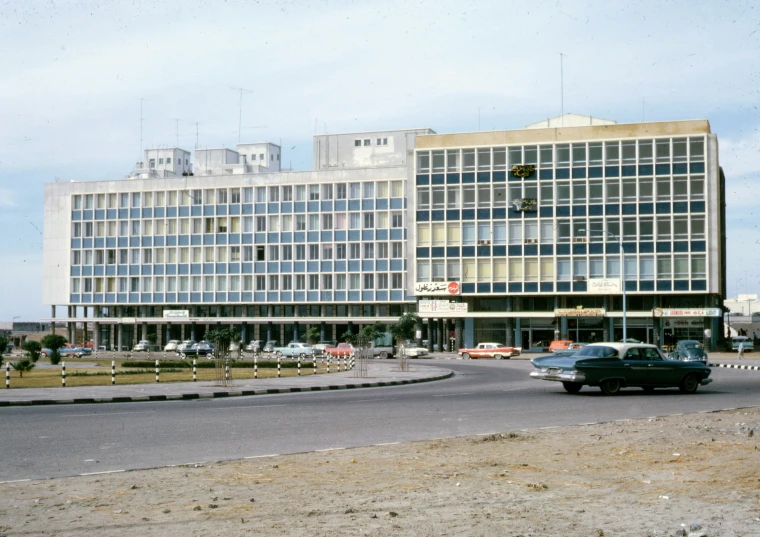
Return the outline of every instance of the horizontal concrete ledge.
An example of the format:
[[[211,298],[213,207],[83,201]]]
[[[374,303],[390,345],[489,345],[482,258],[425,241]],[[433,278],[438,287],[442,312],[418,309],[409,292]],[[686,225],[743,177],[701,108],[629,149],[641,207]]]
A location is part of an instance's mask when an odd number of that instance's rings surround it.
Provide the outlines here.
[[[426,378],[372,382],[338,385],[301,387],[276,388],[249,390],[218,391],[214,392],[155,395],[121,396],[109,398],[44,399],[8,401],[0,401],[0,407],[19,406],[33,406],[71,404],[120,403],[135,402],[147,402],[206,399],[275,394],[300,393],[314,391],[327,391],[407,385],[443,380],[453,377],[454,371],[449,371],[444,374]],[[742,368],[749,368],[760,369],[760,367],[748,366]],[[725,364],[720,367],[730,367]]]

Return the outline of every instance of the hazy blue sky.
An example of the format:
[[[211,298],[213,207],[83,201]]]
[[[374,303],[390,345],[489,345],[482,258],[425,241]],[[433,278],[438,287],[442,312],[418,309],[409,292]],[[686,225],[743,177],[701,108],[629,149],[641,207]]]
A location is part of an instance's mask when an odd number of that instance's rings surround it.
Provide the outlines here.
[[[282,141],[284,165],[307,170],[311,163],[311,136],[315,133],[393,128],[426,127],[445,132],[517,128],[560,113],[560,52],[564,53],[564,110],[622,121],[708,118],[719,138],[721,163],[727,176],[728,234],[728,293],[758,292],[760,285],[760,188],[760,111],[760,5],[747,1],[455,1],[345,0],[258,2],[0,0],[0,49],[3,57],[0,75],[0,242],[0,320],[31,320],[50,315],[40,294],[43,184],[57,179],[80,181],[118,179],[128,173],[140,156],[140,98],[144,98],[143,146],[175,146],[178,119],[179,146],[193,150],[198,125],[200,146],[233,148],[238,138],[238,95],[230,86],[250,89],[243,102],[243,141]]]

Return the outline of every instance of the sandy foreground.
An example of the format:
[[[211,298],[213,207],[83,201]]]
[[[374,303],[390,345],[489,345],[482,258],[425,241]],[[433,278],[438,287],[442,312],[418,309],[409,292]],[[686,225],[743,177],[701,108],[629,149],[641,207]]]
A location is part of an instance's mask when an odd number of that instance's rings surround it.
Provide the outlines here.
[[[760,536],[760,408],[729,411],[409,443],[110,474],[6,484],[0,485],[0,535],[114,536],[138,535],[142,537],[171,535],[208,536],[440,536],[679,536],[684,524],[690,536]]]

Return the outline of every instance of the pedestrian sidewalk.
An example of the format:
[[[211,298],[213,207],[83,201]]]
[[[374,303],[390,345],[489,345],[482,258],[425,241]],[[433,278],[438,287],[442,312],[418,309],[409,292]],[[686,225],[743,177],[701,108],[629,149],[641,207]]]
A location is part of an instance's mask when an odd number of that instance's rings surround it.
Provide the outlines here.
[[[440,380],[453,377],[453,371],[440,367],[411,363],[409,372],[400,371],[396,362],[369,362],[366,377],[357,377],[358,369],[336,373],[278,378],[234,380],[232,386],[219,386],[210,381],[194,382],[162,383],[46,388],[0,389],[0,407],[9,406],[133,402],[144,401],[186,400],[211,398],[350,389],[405,385]]]

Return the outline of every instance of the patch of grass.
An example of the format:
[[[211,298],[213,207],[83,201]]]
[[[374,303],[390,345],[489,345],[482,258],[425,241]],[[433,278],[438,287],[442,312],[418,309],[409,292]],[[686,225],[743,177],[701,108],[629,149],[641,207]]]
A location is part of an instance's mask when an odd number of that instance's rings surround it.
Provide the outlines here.
[[[18,373],[12,371],[10,389],[62,387],[61,368],[49,368],[43,369],[37,368],[32,371],[24,374],[24,378],[19,378]],[[107,386],[111,384],[111,377],[110,360],[106,367],[84,368],[72,367],[69,360],[67,367],[67,387],[74,386]],[[116,375],[116,385],[155,383],[155,362],[152,367],[135,369],[117,366]],[[191,368],[160,368],[160,382],[192,382],[192,369]],[[231,373],[233,380],[254,379],[254,368],[232,368]],[[216,371],[212,368],[197,368],[197,381],[212,381],[216,379]],[[274,368],[258,368],[258,378],[277,378],[276,364]],[[289,368],[282,368],[281,377],[291,377],[298,375],[297,369]],[[313,375],[313,368],[302,366],[301,376]],[[318,375],[327,373],[326,367],[319,364]],[[331,374],[338,371],[334,364],[330,370]]]

